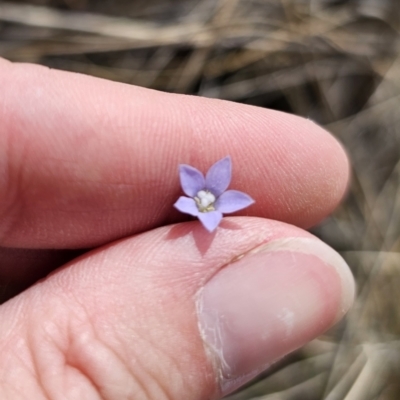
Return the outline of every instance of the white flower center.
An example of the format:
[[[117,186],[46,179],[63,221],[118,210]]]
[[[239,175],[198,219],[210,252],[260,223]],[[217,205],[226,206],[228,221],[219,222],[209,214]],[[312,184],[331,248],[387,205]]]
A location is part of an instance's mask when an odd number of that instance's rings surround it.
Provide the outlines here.
[[[199,211],[204,212],[214,211],[215,210],[214,205],[216,198],[211,192],[204,190],[200,190],[194,198],[194,199],[199,210]]]

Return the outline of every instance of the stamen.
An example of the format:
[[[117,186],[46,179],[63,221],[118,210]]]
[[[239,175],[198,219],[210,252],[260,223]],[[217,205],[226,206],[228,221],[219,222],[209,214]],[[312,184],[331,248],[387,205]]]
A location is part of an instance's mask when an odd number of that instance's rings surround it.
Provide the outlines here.
[[[204,212],[213,211],[215,210],[214,205],[214,204],[216,200],[215,196],[210,192],[205,190],[202,190],[198,192],[196,197],[194,198],[196,202],[197,208],[198,206],[199,211]]]

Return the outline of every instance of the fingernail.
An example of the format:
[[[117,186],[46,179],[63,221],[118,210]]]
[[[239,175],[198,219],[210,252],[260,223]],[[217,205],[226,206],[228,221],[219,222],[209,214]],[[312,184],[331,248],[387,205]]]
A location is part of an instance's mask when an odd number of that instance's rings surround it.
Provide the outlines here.
[[[346,262],[335,251],[319,240],[310,238],[288,238],[274,241],[250,251],[238,260],[220,270],[204,287],[199,293],[197,304],[200,331],[207,350],[217,371],[222,395],[228,394],[254,377],[280,358],[318,336],[340,319],[351,306],[354,296],[354,281]]]

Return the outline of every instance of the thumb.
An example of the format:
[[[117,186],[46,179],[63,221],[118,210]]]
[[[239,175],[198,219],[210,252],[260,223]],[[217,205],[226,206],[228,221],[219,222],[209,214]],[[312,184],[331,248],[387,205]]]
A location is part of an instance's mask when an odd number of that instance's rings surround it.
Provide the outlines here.
[[[202,399],[219,398],[243,384],[272,363],[325,331],[341,317],[351,305],[354,293],[353,279],[345,262],[330,248],[304,231],[282,223],[255,218],[227,218],[212,236],[196,222],[165,227],[114,243],[90,253],[71,263],[0,307],[1,326],[0,331],[0,398],[9,399],[143,399]]]

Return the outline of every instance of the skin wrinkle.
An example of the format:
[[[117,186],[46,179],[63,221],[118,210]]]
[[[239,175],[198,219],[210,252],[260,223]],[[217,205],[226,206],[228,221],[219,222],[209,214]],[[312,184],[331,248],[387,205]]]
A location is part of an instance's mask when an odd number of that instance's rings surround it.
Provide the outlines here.
[[[156,371],[152,373],[150,368],[146,368],[146,377],[150,377],[150,383],[145,384],[142,382],[141,386],[147,395],[147,399],[173,400],[175,399],[171,392],[173,384],[168,391],[167,382],[170,384],[166,378],[164,385],[162,380]],[[148,342],[150,348],[158,350],[158,354],[166,355],[166,352],[159,347],[156,343],[152,342]],[[167,356],[168,361],[169,359],[168,366],[170,370],[171,365],[171,361],[177,367],[177,363],[175,362],[173,357]],[[154,388],[158,388],[161,390],[154,394]],[[180,369],[176,368],[180,376],[182,375]],[[164,397],[160,397],[160,393],[164,395]],[[186,390],[182,390],[183,394]],[[133,373],[132,376],[136,376]],[[150,391],[153,392],[151,395]],[[174,382],[176,378],[175,376]]]
[[[141,348],[145,346],[140,345]],[[155,397],[158,398],[160,397]],[[110,279],[109,277],[108,279]],[[159,292],[158,290],[157,292]],[[140,318],[139,317],[139,319],[140,319]]]
[[[12,387],[9,386],[3,393],[8,393],[3,396],[1,392],[0,393],[0,398],[5,399],[11,399],[15,400],[19,399],[24,400],[26,399],[25,393],[23,393],[23,389],[22,388],[18,388]],[[37,395],[41,397],[36,397],[35,400],[52,400],[54,399],[49,399],[40,393]],[[12,395],[9,394],[12,393],[16,394],[16,396]]]
[[[37,359],[35,356],[35,349],[36,347],[32,341],[34,339],[29,335],[31,334],[27,333],[27,344],[26,348],[30,354],[30,358],[32,363],[33,369],[33,373],[35,381],[40,389],[42,390],[43,394],[43,395],[46,399],[51,400],[50,394],[49,393],[46,387],[41,379],[42,373],[41,375],[41,370],[38,364]]]
[[[51,332],[42,330],[36,335],[32,335],[37,331],[29,329],[26,335],[29,341],[30,339],[30,346],[27,346],[31,353],[31,358],[35,366],[36,371],[41,371],[40,370],[39,361],[41,357],[40,354],[43,354],[43,344],[47,343],[47,347],[51,345],[56,348],[62,359],[66,360],[65,354],[66,353],[61,344],[58,344],[54,337],[48,333]],[[53,399],[50,392],[51,390],[44,385],[45,378],[41,379],[41,374],[37,372],[37,380],[49,399]],[[76,297],[74,303],[71,303],[71,295],[75,297],[73,293],[69,293],[68,299],[67,303],[61,300],[63,304],[68,306],[71,313],[76,314],[78,310],[71,305],[76,303]],[[51,319],[51,325],[57,327],[56,320]],[[57,298],[60,294],[58,292],[54,291],[54,294]],[[57,332],[63,332],[63,328],[57,328]],[[81,376],[90,380],[83,372]],[[46,333],[46,338],[44,341],[43,333]],[[57,316],[65,314],[57,312]],[[91,320],[83,317],[86,322]],[[67,366],[68,362],[64,362],[63,365]],[[45,317],[43,321],[47,322],[47,317]],[[40,329],[46,325],[39,325]],[[54,383],[51,379],[49,383]],[[82,303],[80,308],[82,311]],[[82,315],[78,318],[82,319]],[[47,371],[46,367],[43,371]],[[34,350],[39,349],[39,352]]]
[[[21,352],[19,351],[18,352],[14,350],[13,355],[20,363],[24,368],[29,378],[32,378],[35,383],[36,384],[35,374],[29,366],[27,360],[23,359],[22,356]],[[9,341],[7,344],[3,343],[3,348],[8,348],[12,345],[12,341]],[[0,388],[3,390],[4,385],[7,385],[7,380],[5,379],[1,382]],[[14,368],[10,370],[3,371],[3,375],[9,372],[12,374],[14,372]],[[0,396],[0,398],[1,398],[7,399],[11,397],[4,396],[4,397]],[[17,388],[11,387],[11,390],[18,390]],[[6,354],[8,354],[4,351],[1,352],[2,355]],[[17,397],[23,399],[27,398],[24,396],[20,396],[22,397]],[[20,387],[19,391],[22,393],[22,389]],[[19,378],[14,381],[19,382]],[[25,382],[27,382],[26,375],[25,377]],[[32,362],[31,356],[29,359]],[[13,341],[15,338],[15,336],[13,336]],[[39,392],[39,396],[41,395]],[[10,365],[9,363],[6,364]],[[25,345],[24,348],[26,347]],[[48,397],[43,397],[46,398]]]
[[[146,384],[142,383],[141,388],[152,387],[160,387],[161,391],[166,397],[160,397],[160,392],[150,394],[147,390],[148,395],[147,399],[156,399],[175,400],[176,398],[172,392],[173,389],[179,388],[175,393],[185,393],[184,387],[185,383],[185,379],[180,379],[179,384],[177,382],[177,376],[183,378],[185,371],[181,371],[178,362],[175,358],[177,353],[173,351],[171,355],[167,349],[163,349],[156,341],[151,341],[141,335],[140,339],[143,343],[137,348],[143,348],[152,349],[152,353],[156,353],[157,363],[162,364],[159,357],[162,355],[161,359],[165,358],[165,362],[168,366],[168,375],[172,375],[171,370],[174,369],[174,385],[171,385],[171,379],[165,379],[166,384],[168,381],[171,386],[169,389],[166,385],[162,385],[163,379],[160,379],[161,373],[166,371],[151,372],[151,369],[147,368],[140,368],[140,372],[146,372],[155,386],[148,383]],[[132,375],[138,378],[137,373]],[[176,301],[181,300],[178,297]],[[176,282],[171,283],[175,284]]]
[[[134,370],[129,367],[129,363],[123,359],[123,355],[115,351],[109,346],[107,346],[124,366],[125,365],[127,370],[134,380],[137,381],[138,385],[143,391],[145,393],[146,399],[166,399],[164,400],[174,399],[171,394],[168,394],[168,389],[162,385],[162,381],[159,374],[157,376],[148,368],[140,367],[140,372],[147,374],[140,383],[138,371],[134,372]],[[178,366],[173,357],[172,357],[159,347],[157,342],[150,341],[141,335],[140,338],[142,344],[138,348],[152,349],[153,353],[159,352],[158,353],[156,358],[161,365],[160,358],[160,354],[164,354],[168,360],[169,372],[171,369],[171,362],[177,367],[175,371],[179,371],[179,375],[181,375]],[[165,397],[160,397],[160,392],[155,393],[151,393],[155,388],[160,388]],[[123,341],[119,340],[117,342],[121,344],[121,348],[125,348]],[[150,382],[144,383],[144,380],[150,377]],[[135,400],[137,395],[135,391]],[[110,396],[110,400],[114,399]]]
[[[155,398],[160,399],[172,399],[175,397],[170,393],[168,393],[167,387],[162,387],[151,369],[145,368],[143,364],[140,368],[142,374],[146,372],[142,382],[138,381],[139,375],[137,370],[135,371],[130,368],[128,362],[124,359],[124,355],[117,352],[110,346],[106,345],[106,341],[101,340],[97,334],[96,324],[91,323],[93,335],[98,339],[97,341],[107,348],[120,362],[120,364],[125,366],[129,374],[138,384],[145,394],[143,398],[150,399]],[[157,353],[156,359],[159,361],[161,353],[165,355],[166,362],[169,366],[168,372],[170,373],[172,364],[176,366],[175,370],[180,377],[182,374],[178,367],[178,365],[173,356],[169,354],[159,346],[158,347],[157,342],[150,341],[141,336],[140,339],[143,343],[138,347],[140,348],[153,349],[153,353]],[[86,305],[81,303],[78,298],[74,297],[77,303],[87,316],[86,320],[90,322],[92,319],[88,310],[86,310]],[[84,371],[84,366],[68,362],[82,372],[84,375],[88,377],[88,373]],[[150,393],[149,388],[153,388],[152,391],[157,387],[161,388],[161,392],[157,390],[155,393]],[[95,383],[97,388],[101,387],[96,382],[95,378],[89,377],[90,380]],[[105,399],[114,399],[113,395],[107,396],[103,394]],[[117,341],[121,344],[120,348],[125,348],[124,343]],[[145,381],[150,377],[151,385],[148,381],[146,384]],[[135,399],[137,399],[138,394],[135,390]],[[77,334],[70,334],[71,338]],[[68,291],[65,295],[71,296]],[[62,289],[62,285],[58,287]],[[68,330],[71,331],[71,326]],[[68,349],[64,352],[67,353]],[[93,339],[92,342],[96,342]],[[167,378],[165,381],[169,381]],[[100,388],[99,391],[101,393]]]
[[[160,372],[153,371],[152,373],[151,368],[145,368],[148,377],[150,377],[153,384],[147,383],[146,385],[142,384],[142,387],[152,387],[152,394],[148,395],[148,399],[156,399],[175,400],[176,398],[172,392],[173,388],[177,392],[181,393],[185,393],[186,391],[184,387],[185,385],[185,379],[180,379],[179,383],[177,383],[177,374],[174,373],[173,386],[170,379],[160,379]],[[147,347],[154,349],[153,353],[157,353],[157,359],[159,362],[160,355],[164,355],[166,360],[169,360],[165,363],[168,365],[168,375],[172,375],[171,373],[172,365],[180,378],[183,378],[185,371],[181,371],[175,358],[176,354],[168,354],[167,351],[162,349],[157,343],[152,341],[153,342],[148,342],[149,346]],[[154,393],[154,388],[160,388],[161,392]],[[167,388],[167,382],[171,386]],[[165,397],[159,397],[162,393]],[[141,338],[142,342],[144,339],[142,336]],[[178,385],[179,389],[177,390]]]
[[[41,357],[40,355],[43,351],[47,352],[45,348],[43,348],[43,344],[47,342],[47,347],[51,345],[55,347],[60,355],[64,362],[60,363],[60,369],[62,363],[65,370],[68,370],[68,365],[81,376],[94,390],[98,395],[97,399],[113,399],[113,397],[104,397],[102,394],[101,385],[90,375],[90,370],[86,370],[84,365],[79,365],[79,363],[74,363],[72,358],[69,357],[69,350],[77,334],[74,332],[76,328],[71,328],[71,318],[68,316],[68,326],[65,345],[58,344],[54,337],[47,332],[47,339],[43,340],[43,335],[44,331],[35,338],[31,336],[31,344],[29,347],[32,354],[32,359],[34,363],[36,371],[41,371],[38,361]],[[54,390],[47,388],[45,384],[46,378],[41,378],[41,374],[37,372],[37,380],[49,399],[53,399],[51,394]],[[92,332],[91,339],[96,338],[94,327],[88,329],[88,324],[91,320],[87,311],[83,311],[87,318],[80,316],[79,319],[84,319],[85,322],[84,333]],[[70,311],[76,314],[77,309],[69,305]],[[81,310],[86,309],[81,302],[78,302],[79,306]],[[68,377],[68,374],[64,374],[60,372],[60,376]],[[56,328],[60,332],[66,331],[61,328]],[[103,346],[107,347],[105,343],[101,342]],[[41,351],[35,351],[35,349],[41,349]],[[41,369],[46,373],[47,369]],[[51,380],[47,382],[53,383],[53,381]],[[75,305],[77,299],[75,297]],[[68,300],[71,300],[70,295]],[[30,336],[28,332],[28,339]]]
[[[105,397],[102,392],[103,392],[99,383],[92,377],[90,373],[90,369],[88,370],[84,365],[80,365],[78,362],[74,363],[73,358],[69,358],[68,351],[67,349],[64,355],[65,362],[64,363],[64,369],[67,370],[70,368],[75,371],[86,380],[93,389],[97,394],[99,399],[105,399],[109,398],[111,400],[113,397]]]
[[[97,382],[95,378],[90,374],[90,369],[85,368],[85,366],[78,362],[73,363],[73,356],[70,358],[68,349],[71,349],[71,345],[74,341],[76,334],[71,332],[71,328],[69,325],[69,345],[65,352],[65,366],[69,365],[77,371],[87,379],[98,394],[100,398],[105,400],[109,399],[112,400],[114,397],[105,397],[104,393],[104,389],[101,388],[101,383]],[[99,340],[93,325],[92,323],[91,328],[91,342],[99,342],[114,354],[119,362],[120,360],[122,365],[124,363],[122,361],[116,352],[111,349],[112,348]],[[90,318],[87,318],[87,321],[91,322]],[[86,333],[89,330],[85,328]]]

